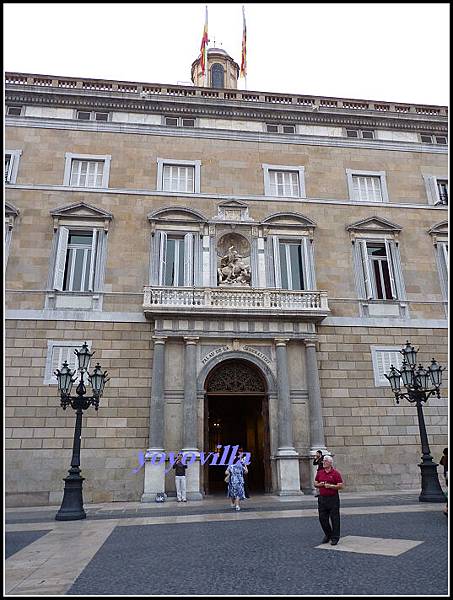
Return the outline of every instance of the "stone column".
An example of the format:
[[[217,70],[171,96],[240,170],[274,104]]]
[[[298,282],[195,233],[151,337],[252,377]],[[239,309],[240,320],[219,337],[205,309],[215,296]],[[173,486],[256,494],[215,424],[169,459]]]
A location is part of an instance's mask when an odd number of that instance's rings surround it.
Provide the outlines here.
[[[298,455],[294,447],[292,428],[292,415],[287,356],[287,345],[288,339],[275,339],[277,368],[278,413],[278,448],[276,457],[277,461],[278,485],[278,495],[301,495],[300,485],[299,462]]]
[[[164,417],[165,403],[164,389],[165,379],[165,347],[166,337],[162,337],[154,336],[154,347],[152,377],[150,405],[149,430],[149,438],[148,449],[145,456],[145,469],[144,492],[141,499],[142,502],[150,502],[155,500],[157,493],[161,493],[165,491],[165,460],[163,460],[164,452],[164,437],[165,421]]]
[[[309,405],[310,433],[311,479],[311,488],[313,492],[315,489],[313,484],[317,469],[312,463],[317,450],[321,450],[324,455],[327,451],[325,444],[325,440],[322,413],[321,397],[315,340],[306,338],[305,342],[307,385]]]
[[[197,444],[198,404],[197,405],[196,366],[196,358],[198,337],[184,337],[185,344],[184,357],[184,393],[183,416],[183,452],[191,453],[196,457],[196,461],[188,460],[188,467],[186,471],[187,500],[202,500],[202,495],[200,489],[200,464],[199,460],[200,454]]]

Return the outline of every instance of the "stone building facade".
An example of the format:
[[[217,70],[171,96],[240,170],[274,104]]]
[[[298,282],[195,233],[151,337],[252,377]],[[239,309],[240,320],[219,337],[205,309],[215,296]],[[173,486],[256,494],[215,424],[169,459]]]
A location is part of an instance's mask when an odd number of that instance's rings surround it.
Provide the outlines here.
[[[448,190],[447,159],[447,109],[442,107],[237,90],[237,64],[223,50],[209,49],[210,87],[151,84],[6,73],[5,238],[6,300],[6,489],[8,505],[59,503],[73,443],[74,413],[60,409],[54,372],[85,340],[110,377],[98,412],[87,410],[82,423],[82,469],[85,501],[153,500],[159,491],[175,496],[172,473],[155,457],[182,449],[197,454],[239,444],[252,453],[251,485],[255,493],[298,494],[312,492],[311,456],[319,448],[332,452],[350,490],[377,490],[418,487],[420,447],[415,407],[396,403],[383,375],[407,340],[420,349],[419,360],[447,363]],[[447,443],[447,382],[441,399],[431,398],[424,412],[434,458]],[[200,457],[188,468],[189,499],[222,490],[223,468],[201,464]],[[200,85],[197,61],[192,66],[193,80]],[[139,455],[147,450],[145,465],[137,471]]]

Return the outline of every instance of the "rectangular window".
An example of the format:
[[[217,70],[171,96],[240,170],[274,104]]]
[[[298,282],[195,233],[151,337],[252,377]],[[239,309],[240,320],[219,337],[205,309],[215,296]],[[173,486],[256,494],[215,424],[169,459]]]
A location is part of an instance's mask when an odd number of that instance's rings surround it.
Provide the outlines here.
[[[274,133],[278,133],[278,125],[271,124],[267,124],[266,127],[267,132]]]
[[[395,280],[395,272],[399,278],[399,256],[397,248],[393,241],[384,240],[383,242],[378,242],[361,240],[357,242],[358,244],[358,250],[360,253],[362,285],[361,297],[365,292],[365,298],[377,300],[390,300],[398,298],[397,288],[402,298],[404,295],[402,280],[401,282],[398,278],[398,284]]]
[[[281,286],[283,289],[296,290],[304,290],[304,285],[303,264],[302,247],[300,243],[280,242],[279,246],[280,264]]]
[[[383,202],[381,187],[381,179],[377,176],[370,176],[352,175],[353,191],[353,199],[356,201],[362,201]]]
[[[184,238],[167,238],[166,255],[165,260],[164,283],[165,286],[184,286]]]
[[[11,176],[12,160],[12,156],[9,154],[5,154],[5,166],[4,179],[5,183],[11,182],[10,181]]]
[[[367,244],[368,258],[371,269],[371,279],[373,291],[373,297],[376,299],[392,299],[393,296],[388,261],[385,245],[383,244],[373,244]]]
[[[422,142],[425,143],[431,143],[433,142],[432,137],[431,135],[423,134],[421,134],[420,137]]]
[[[20,106],[8,106],[7,109],[7,115],[10,116],[21,116],[22,112],[22,107]]]
[[[375,386],[379,387],[391,385],[384,375],[388,374],[392,365],[399,370],[402,365],[402,356],[398,348],[386,347],[373,347],[372,345],[371,349]]]
[[[437,184],[438,200],[437,204],[446,205],[448,205],[448,182],[447,180],[443,180],[437,179]]]
[[[170,165],[164,164],[163,169],[163,191],[190,192],[194,193],[194,167],[190,166]]]
[[[94,115],[96,121],[108,121],[108,113],[100,112],[95,112]]]
[[[283,133],[294,134],[295,132],[295,126],[293,125],[284,125],[283,128]]]
[[[70,185],[77,187],[102,187],[104,167],[104,161],[93,161],[72,159],[71,170]]]
[[[374,132],[371,130],[362,130],[362,138],[365,139],[373,139],[374,137]]]
[[[272,196],[287,197],[300,197],[299,186],[299,173],[296,171],[277,171],[269,170],[270,190]]]
[[[447,144],[447,137],[445,136],[436,136],[435,139],[437,144]]]
[[[195,120],[193,119],[187,119],[183,118],[182,121],[182,126],[185,127],[194,127],[195,125]]]
[[[68,240],[63,291],[89,291],[90,287],[90,274],[94,260],[92,260],[93,240],[93,232],[85,232],[75,231],[69,233],[69,238]]]
[[[359,131],[357,130],[351,129],[347,129],[346,131],[347,137],[352,138],[358,138],[359,136]]]
[[[57,379],[54,374],[57,369],[61,369],[64,362],[66,361],[71,371],[76,371],[74,377],[77,378],[73,386],[73,390],[80,379],[80,374],[78,370],[78,360],[74,350],[80,350],[85,340],[79,342],[75,341],[48,341],[47,355],[44,382],[44,384],[57,384]],[[92,342],[91,340],[87,342],[88,347],[91,351]]]
[[[91,113],[88,111],[77,111],[77,119],[80,120],[90,120],[91,116]]]

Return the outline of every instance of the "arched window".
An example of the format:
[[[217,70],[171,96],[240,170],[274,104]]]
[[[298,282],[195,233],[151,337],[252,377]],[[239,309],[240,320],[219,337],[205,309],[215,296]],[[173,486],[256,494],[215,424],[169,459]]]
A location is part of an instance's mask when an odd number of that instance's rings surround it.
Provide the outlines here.
[[[211,83],[213,88],[224,88],[224,69],[222,65],[218,63],[214,63],[211,69]]]

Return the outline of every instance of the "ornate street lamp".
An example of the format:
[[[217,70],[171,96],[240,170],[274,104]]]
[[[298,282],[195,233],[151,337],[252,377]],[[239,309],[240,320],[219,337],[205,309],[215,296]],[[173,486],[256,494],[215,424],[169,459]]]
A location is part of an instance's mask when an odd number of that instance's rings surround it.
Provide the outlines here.
[[[61,398],[61,405],[64,411],[69,404],[76,412],[76,418],[71,465],[68,476],[64,479],[65,483],[64,494],[61,506],[55,517],[56,520],[77,520],[87,518],[83,506],[82,484],[84,479],[80,474],[80,452],[82,421],[83,411],[93,405],[98,411],[99,401],[103,393],[105,384],[108,380],[106,371],[102,372],[98,362],[92,374],[88,373],[89,364],[94,352],[90,353],[86,341],[80,350],[75,350],[78,360],[78,371],[80,371],[80,381],[76,389],[77,396],[70,396],[73,383],[77,380],[74,376],[77,371],[71,371],[66,361],[64,362],[61,370],[56,369],[55,373]],[[84,382],[84,373],[86,373],[92,387],[93,396],[86,396],[87,391]]]
[[[423,413],[423,404],[432,394],[440,398],[440,388],[442,381],[442,371],[446,369],[439,366],[433,357],[430,367],[426,369],[420,364],[416,366],[418,351],[407,341],[406,345],[400,352],[403,356],[403,363],[400,371],[391,365],[389,373],[384,375],[388,380],[395,395],[396,403],[399,403],[399,398],[405,398],[410,402],[416,404],[422,449],[422,460],[420,464],[422,489],[419,498],[420,502],[445,502],[445,496],[438,481],[437,464],[433,461],[430,451]],[[401,382],[407,390],[401,392]]]

